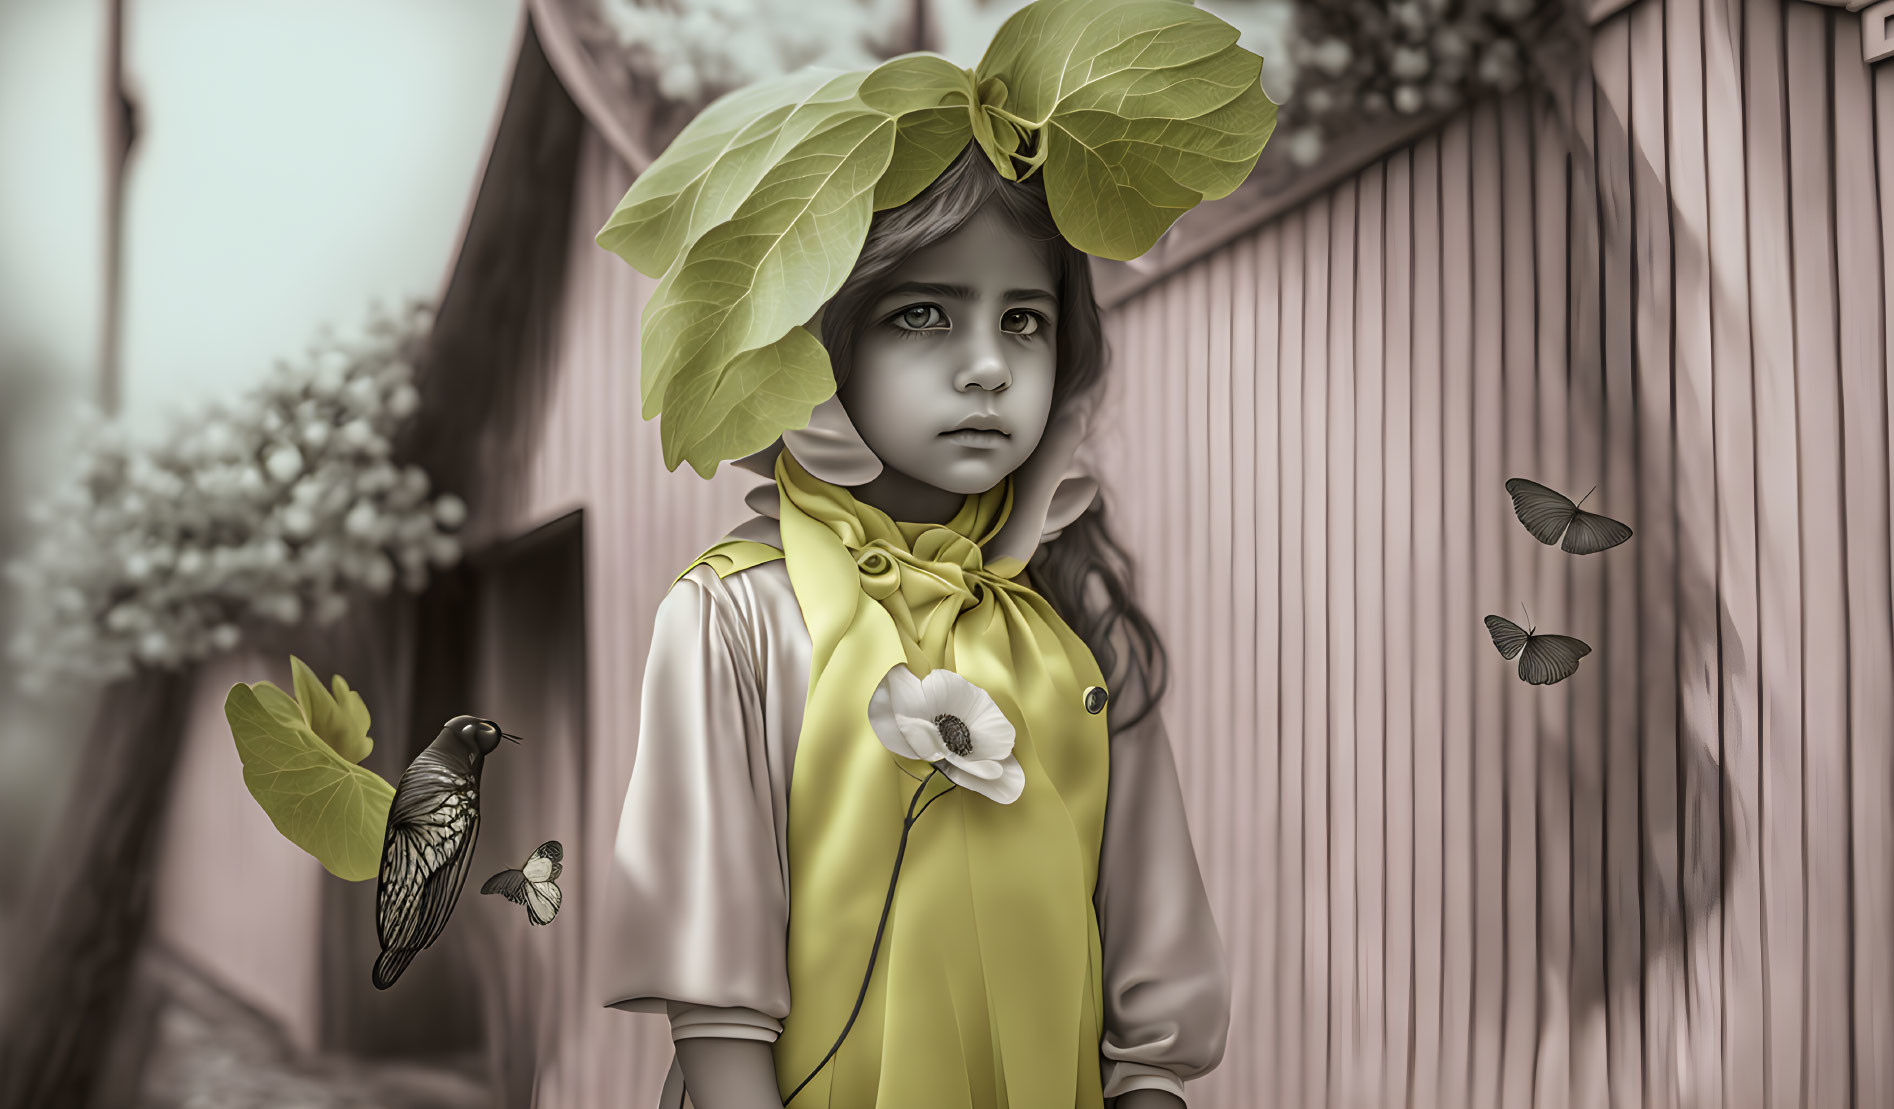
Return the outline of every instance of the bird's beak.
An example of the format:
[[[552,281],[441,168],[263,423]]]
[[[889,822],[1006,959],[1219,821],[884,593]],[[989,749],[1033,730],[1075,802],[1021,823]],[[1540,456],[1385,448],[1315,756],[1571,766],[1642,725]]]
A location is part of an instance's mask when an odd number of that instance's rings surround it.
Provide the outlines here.
[[[521,738],[502,732],[501,734],[502,738],[508,740],[517,744],[521,743]]]

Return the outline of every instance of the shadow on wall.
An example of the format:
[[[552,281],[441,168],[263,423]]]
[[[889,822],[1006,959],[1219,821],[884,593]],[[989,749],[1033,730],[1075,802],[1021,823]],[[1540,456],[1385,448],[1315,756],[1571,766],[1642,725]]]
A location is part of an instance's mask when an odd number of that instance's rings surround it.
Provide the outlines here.
[[[1718,538],[1711,510],[1680,495],[1679,471],[1688,464],[1705,473],[1711,461],[1682,454],[1709,451],[1710,443],[1674,443],[1679,428],[1700,417],[1705,428],[1714,398],[1701,394],[1708,367],[1690,367],[1672,341],[1674,257],[1708,257],[1703,243],[1691,243],[1668,186],[1642,153],[1587,64],[1552,110],[1571,153],[1570,435],[1598,454],[1600,492],[1622,507],[1636,502],[1636,537],[1606,569],[1590,562],[1569,571],[1573,598],[1590,601],[1595,665],[1606,672],[1596,698],[1546,734],[1540,789],[1570,793],[1570,961],[1542,964],[1542,982],[1563,986],[1568,1013],[1558,1015],[1559,989],[1541,992],[1538,1035],[1569,1024],[1575,1053],[1585,1025],[1602,1037],[1606,1026],[1644,1023],[1644,1044],[1609,1044],[1612,1057],[1628,1050],[1633,1071],[1642,1052],[1647,1096],[1688,1081],[1694,1026],[1711,1035],[1721,1012],[1695,1012],[1700,977],[1721,972],[1722,939],[1717,922],[1737,866],[1755,867],[1736,845],[1757,842],[1756,814],[1741,812],[1722,758],[1727,737],[1755,736],[1758,722],[1725,717],[1745,710],[1726,690],[1756,687],[1754,649],[1739,639],[1715,579]]]

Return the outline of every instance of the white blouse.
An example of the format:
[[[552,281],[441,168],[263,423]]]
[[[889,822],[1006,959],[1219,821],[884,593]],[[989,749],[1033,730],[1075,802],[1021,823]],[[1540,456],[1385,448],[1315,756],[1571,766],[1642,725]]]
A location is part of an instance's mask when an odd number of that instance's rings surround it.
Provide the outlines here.
[[[617,1009],[668,1014],[674,1038],[717,1036],[775,1041],[791,1005],[786,960],[788,905],[787,801],[811,663],[811,642],[782,559],[719,577],[710,565],[698,565],[676,583],[660,604],[643,680],[640,737],[615,845],[605,1004]],[[1095,901],[1103,953],[1104,1027],[1100,1049],[1104,1097],[1152,1087],[1183,1096],[1183,1083],[1213,1070],[1224,1054],[1231,997],[1225,958],[1192,844],[1172,749],[1157,712],[1110,740],[1110,780]],[[658,1109],[689,1106],[675,1058]],[[760,516],[731,534],[778,545],[775,520]]]

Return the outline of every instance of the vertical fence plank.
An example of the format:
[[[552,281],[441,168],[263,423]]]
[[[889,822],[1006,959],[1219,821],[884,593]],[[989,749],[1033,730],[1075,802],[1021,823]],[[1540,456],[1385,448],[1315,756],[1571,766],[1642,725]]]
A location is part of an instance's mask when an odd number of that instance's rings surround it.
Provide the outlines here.
[[[1187,731],[1198,739],[1190,779],[1190,801],[1202,827],[1216,829],[1219,813],[1215,805],[1209,736],[1214,735],[1209,676],[1215,647],[1209,599],[1216,586],[1210,575],[1209,504],[1214,472],[1221,462],[1212,453],[1209,431],[1212,400],[1210,333],[1216,322],[1209,277],[1211,260],[1195,263],[1182,277],[1189,322],[1179,336],[1184,353],[1181,378],[1173,387],[1183,401],[1178,499],[1184,503],[1183,556],[1174,566],[1182,578],[1185,666],[1180,672],[1180,689],[1187,693],[1177,704]],[[1199,846],[1209,877],[1216,873],[1211,841]]]
[[[1571,706],[1567,732],[1571,810],[1571,909],[1573,954],[1569,987],[1572,1100],[1581,1109],[1592,1109],[1610,1104],[1608,1021],[1604,1003],[1607,979],[1605,816],[1602,810],[1605,770],[1605,683],[1596,672],[1586,682],[1561,690]],[[1590,83],[1582,83],[1576,101],[1576,150],[1572,166],[1570,273],[1568,281],[1568,383],[1564,415],[1569,453],[1566,489],[1575,494],[1598,483],[1604,460],[1602,437],[1604,390],[1601,299],[1603,291],[1599,185],[1579,159],[1589,159],[1595,169],[1598,145],[1594,125],[1597,91]],[[1569,558],[1558,562],[1566,583],[1566,606],[1562,626],[1597,646],[1601,642],[1602,610],[1598,567]]]
[[[1606,959],[1603,1003],[1606,1009],[1609,1088],[1614,1104],[1642,1105],[1644,1048],[1641,1006],[1644,949],[1639,899],[1642,852],[1639,795],[1640,745],[1639,697],[1645,658],[1639,628],[1636,551],[1617,551],[1621,557],[1586,559],[1581,572],[1602,575],[1603,603],[1590,679],[1605,695],[1603,810],[1605,854],[1602,917]],[[1633,150],[1630,145],[1630,19],[1627,13],[1597,29],[1594,57],[1598,86],[1595,121],[1603,275],[1601,294],[1603,409],[1588,413],[1601,428],[1602,466],[1571,494],[1577,497],[1595,483],[1597,500],[1587,506],[1635,521],[1639,492],[1633,285],[1637,282],[1631,184]]]
[[[1894,881],[1887,860],[1894,855],[1894,827],[1886,800],[1894,794],[1894,760],[1883,737],[1894,708],[1885,674],[1894,673],[1894,599],[1890,599],[1890,571],[1894,571],[1894,547],[1891,543],[1887,366],[1890,350],[1886,328],[1894,313],[1882,300],[1894,294],[1888,268],[1894,261],[1894,245],[1869,234],[1838,234],[1838,294],[1844,456],[1849,638],[1849,704],[1852,884],[1854,1076],[1857,1105],[1894,1103],[1894,1003],[1894,952],[1877,938],[1894,917]],[[1894,102],[1877,125],[1872,71],[1854,61],[1861,57],[1860,26],[1855,20],[1841,20],[1834,41],[1837,228],[1870,228],[1878,219],[1884,238],[1894,239]],[[1876,193],[1875,145],[1883,154],[1879,198]]]
[[[1382,569],[1384,553],[1383,512],[1386,501],[1383,476],[1388,438],[1384,404],[1386,247],[1384,216],[1386,163],[1362,171],[1357,207],[1354,362],[1356,384],[1354,517],[1355,686],[1341,689],[1356,700],[1357,759],[1354,804],[1357,824],[1355,885],[1358,926],[1355,961],[1360,1067],[1357,1105],[1389,1105],[1385,1068],[1389,1050],[1385,1037],[1388,985],[1385,960],[1387,865],[1385,846],[1387,825],[1386,768],[1391,755],[1386,743],[1387,648],[1394,630],[1386,605]]]
[[[1440,221],[1442,305],[1442,477],[1445,535],[1442,583],[1444,589],[1445,725],[1443,752],[1444,878],[1442,1051],[1440,1096],[1446,1105],[1470,1105],[1469,1068],[1472,1056],[1474,955],[1473,782],[1472,648],[1482,631],[1472,592],[1473,539],[1469,525],[1472,517],[1472,290],[1471,127],[1466,117],[1449,122],[1440,139]]]
[[[1281,815],[1284,888],[1288,893],[1281,908],[1281,1003],[1287,1006],[1281,1057],[1286,1101],[1296,1105],[1307,1104],[1316,1080],[1306,1073],[1311,1036],[1306,965],[1308,904],[1312,898],[1305,854],[1308,822],[1304,803],[1306,746],[1304,669],[1306,662],[1304,479],[1305,457],[1303,418],[1306,374],[1304,308],[1309,240],[1306,216],[1298,213],[1284,221],[1281,297],[1280,503],[1278,517],[1282,531],[1280,578],[1282,602],[1282,649],[1280,655],[1282,703]]]
[[[1357,906],[1355,881],[1358,870],[1355,788],[1358,763],[1357,680],[1355,666],[1357,584],[1354,573],[1354,490],[1357,455],[1355,428],[1357,357],[1355,346],[1358,182],[1351,180],[1334,189],[1329,240],[1327,399],[1323,416],[1326,423],[1325,553],[1327,590],[1325,623],[1328,630],[1325,698],[1329,705],[1331,757],[1326,785],[1329,831],[1327,884],[1329,911],[1329,1103],[1347,1105],[1360,1103],[1363,1069],[1351,1062],[1360,1058],[1361,1011],[1356,973]]]
[[[1258,389],[1263,365],[1257,349],[1257,321],[1262,312],[1256,289],[1257,245],[1250,242],[1231,251],[1230,302],[1231,306],[1229,432],[1233,467],[1229,484],[1230,599],[1232,684],[1226,688],[1234,718],[1231,729],[1232,817],[1237,833],[1231,860],[1232,932],[1226,932],[1234,992],[1231,1043],[1237,1047],[1229,1083],[1241,1098],[1263,1098],[1262,1045],[1255,1004],[1259,983],[1258,954],[1270,903],[1264,883],[1268,873],[1264,843],[1274,812],[1261,788],[1261,759],[1271,748],[1273,726],[1262,717],[1260,687],[1268,677],[1260,668],[1257,649],[1262,623],[1257,568],[1262,561],[1261,538],[1257,533],[1257,454],[1263,447]]]
[[[1307,205],[1302,389],[1303,457],[1302,507],[1303,677],[1304,930],[1303,960],[1306,1006],[1301,1015],[1306,1022],[1304,1103],[1315,1107],[1328,1105],[1330,1048],[1330,839],[1329,782],[1332,736],[1329,720],[1329,612],[1326,406],[1330,396],[1329,336],[1332,197],[1322,196]]]
[[[1673,232],[1676,402],[1676,493],[1678,537],[1679,743],[1683,750],[1681,869],[1686,965],[1685,1009],[1679,1018],[1682,1056],[1681,1099],[1687,1105],[1722,1105],[1722,905],[1716,896],[1724,858],[1721,837],[1721,754],[1718,750],[1716,504],[1711,315],[1712,279],[1706,169],[1705,43],[1701,0],[1666,0],[1666,47],[1669,191]]]
[[[1641,912],[1634,917],[1642,934],[1644,1103],[1652,1109],[1673,1109],[1679,1100],[1679,1024],[1684,995],[1683,930],[1678,792],[1680,741],[1676,693],[1678,564],[1672,409],[1673,269],[1667,133],[1665,3],[1639,4],[1630,14],[1629,176],[1634,268],[1633,297],[1636,515],[1640,528],[1629,549],[1615,552],[1635,573],[1636,634],[1640,648],[1637,714]]]
[[[1201,615],[1210,637],[1201,686],[1208,716],[1207,734],[1214,737],[1206,762],[1211,805],[1216,817],[1211,827],[1218,850],[1214,875],[1223,909],[1219,917],[1250,936],[1249,923],[1232,912],[1237,891],[1249,878],[1238,873],[1234,865],[1239,843],[1251,837],[1251,821],[1238,803],[1239,792],[1235,771],[1236,751],[1244,733],[1236,720],[1237,672],[1233,671],[1237,632],[1248,630],[1237,621],[1232,566],[1232,540],[1235,511],[1230,496],[1236,468],[1231,436],[1235,410],[1231,377],[1234,281],[1233,252],[1223,250],[1208,261],[1209,349],[1205,438],[1209,463],[1203,541],[1208,568]]]
[[[1187,684],[1182,676],[1194,663],[1184,613],[1187,597],[1184,567],[1188,554],[1188,502],[1178,491],[1187,478],[1188,447],[1183,429],[1185,421],[1183,374],[1189,354],[1183,338],[1190,324],[1187,282],[1176,276],[1161,287],[1162,315],[1161,348],[1154,353],[1151,418],[1155,425],[1155,463],[1150,473],[1162,541],[1155,545],[1161,570],[1153,578],[1156,611],[1152,614],[1163,634],[1168,655],[1176,674],[1174,689],[1182,691]],[[1196,760],[1189,751],[1194,740],[1185,721],[1187,692],[1163,707],[1168,719],[1176,720],[1178,772],[1187,813],[1201,814],[1195,790]]]
[[[1502,232],[1498,266],[1500,329],[1499,482],[1485,491],[1501,551],[1507,591],[1538,607],[1537,545],[1517,528],[1503,484],[1505,477],[1537,475],[1537,279],[1534,261],[1533,139],[1526,103],[1510,99],[1501,105],[1495,135]],[[1503,929],[1503,994],[1497,1019],[1502,1051],[1498,1105],[1531,1107],[1538,1013],[1537,806],[1538,738],[1531,691],[1519,689],[1511,671],[1490,657],[1482,658],[1495,680],[1501,697],[1498,743],[1501,754],[1502,852],[1500,880]]]
[[[1532,698],[1539,769],[1536,780],[1539,817],[1535,820],[1540,999],[1535,1063],[1534,1104],[1541,1109],[1564,1109],[1572,1103],[1574,1086],[1571,987],[1573,979],[1573,839],[1571,694]],[[1571,488],[1568,441],[1570,286],[1572,280],[1570,158],[1563,124],[1548,105],[1533,119],[1532,152],[1533,261],[1537,280],[1535,467],[1525,476],[1563,490]],[[1536,599],[1549,626],[1570,627],[1567,578],[1562,564],[1541,564]]]
[[[1750,264],[1748,239],[1747,126],[1744,104],[1745,0],[1704,0],[1705,136],[1708,194],[1713,414],[1716,441],[1719,721],[1720,759],[1730,781],[1723,860],[1728,876],[1722,918],[1723,1026],[1722,1071],[1724,1095],[1739,1109],[1758,1104],[1764,1089],[1768,1014],[1763,999],[1763,920],[1761,872],[1761,704],[1755,410],[1749,308]]]
[[[1382,566],[1386,628],[1384,653],[1388,670],[1386,813],[1385,851],[1388,870],[1386,913],[1386,1061],[1383,1105],[1409,1105],[1413,1098],[1416,909],[1416,668],[1424,648],[1416,627],[1415,550],[1417,536],[1413,453],[1415,340],[1413,304],[1415,295],[1413,151],[1401,151],[1388,158],[1385,204],[1387,257],[1385,355],[1386,373],[1384,490],[1386,494]]]
[[[1805,892],[1803,902],[1808,990],[1802,1049],[1805,1083],[1801,1104],[1815,1109],[1848,1105],[1851,1085],[1848,914],[1848,821],[1847,740],[1849,615],[1845,598],[1846,570],[1839,400],[1835,238],[1830,121],[1830,31],[1836,17],[1816,6],[1789,7],[1785,32],[1795,355],[1793,410],[1800,457],[1796,498],[1804,594],[1799,626],[1783,628],[1785,642],[1798,644],[1805,694],[1803,719]]]
[[[1504,315],[1507,306],[1503,268],[1505,225],[1498,107],[1489,101],[1471,112],[1470,247],[1471,288],[1468,435],[1471,457],[1467,530],[1472,538],[1469,605],[1453,626],[1471,656],[1472,726],[1462,740],[1467,745],[1470,778],[1467,805],[1471,815],[1470,888],[1473,951],[1471,1022],[1470,1105],[1499,1108],[1504,1026],[1506,957],[1505,796],[1510,759],[1505,714],[1505,668],[1493,653],[1481,616],[1508,608],[1519,587],[1510,580],[1501,525],[1508,522],[1502,455],[1505,445]]]
[[[1796,438],[1795,343],[1791,305],[1788,158],[1782,65],[1784,5],[1752,0],[1747,5],[1745,49],[1750,266],[1750,318],[1755,362],[1761,602],[1758,644],[1763,684],[1762,862],[1767,1023],[1765,1072],[1769,1105],[1799,1105],[1807,1088],[1801,1052],[1807,1011],[1802,897],[1804,893],[1802,694],[1800,658],[1801,590],[1797,502],[1799,471]]]
[[[1419,143],[1414,152],[1413,467],[1415,538],[1412,587],[1415,595],[1415,755],[1414,917],[1415,981],[1411,1059],[1414,1105],[1423,1106],[1440,1097],[1443,1065],[1443,967],[1445,911],[1443,746],[1445,742],[1444,651],[1447,633],[1442,591],[1447,565],[1444,553],[1442,349],[1441,144],[1437,137]]]
[[[1266,922],[1258,943],[1262,963],[1259,988],[1261,1052],[1265,1074],[1256,1089],[1267,1100],[1283,1102],[1290,1096],[1285,1080],[1285,1045],[1291,1034],[1283,967],[1284,904],[1290,880],[1283,861],[1283,756],[1287,741],[1284,719],[1283,664],[1284,627],[1281,565],[1283,560],[1282,461],[1283,381],[1289,371],[1282,359],[1282,315],[1285,230],[1279,224],[1266,229],[1256,244],[1256,417],[1260,435],[1257,447],[1255,492],[1258,560],[1255,569],[1259,617],[1255,634],[1258,680],[1257,720],[1266,744],[1259,752],[1258,797],[1265,814],[1260,848],[1268,897],[1263,912]]]

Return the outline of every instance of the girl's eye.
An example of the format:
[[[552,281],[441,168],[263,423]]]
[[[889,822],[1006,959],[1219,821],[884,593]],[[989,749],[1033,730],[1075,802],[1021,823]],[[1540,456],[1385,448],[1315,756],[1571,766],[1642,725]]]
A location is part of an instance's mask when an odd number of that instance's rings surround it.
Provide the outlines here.
[[[1028,336],[1038,333],[1043,320],[1039,313],[1024,309],[1015,309],[1006,313],[1002,319],[1002,330],[1018,335]],[[1016,326],[1009,326],[1009,321],[1017,321]]]
[[[901,311],[893,318],[900,330],[910,331],[943,329],[947,322],[944,314],[938,306],[927,304],[912,306]]]

